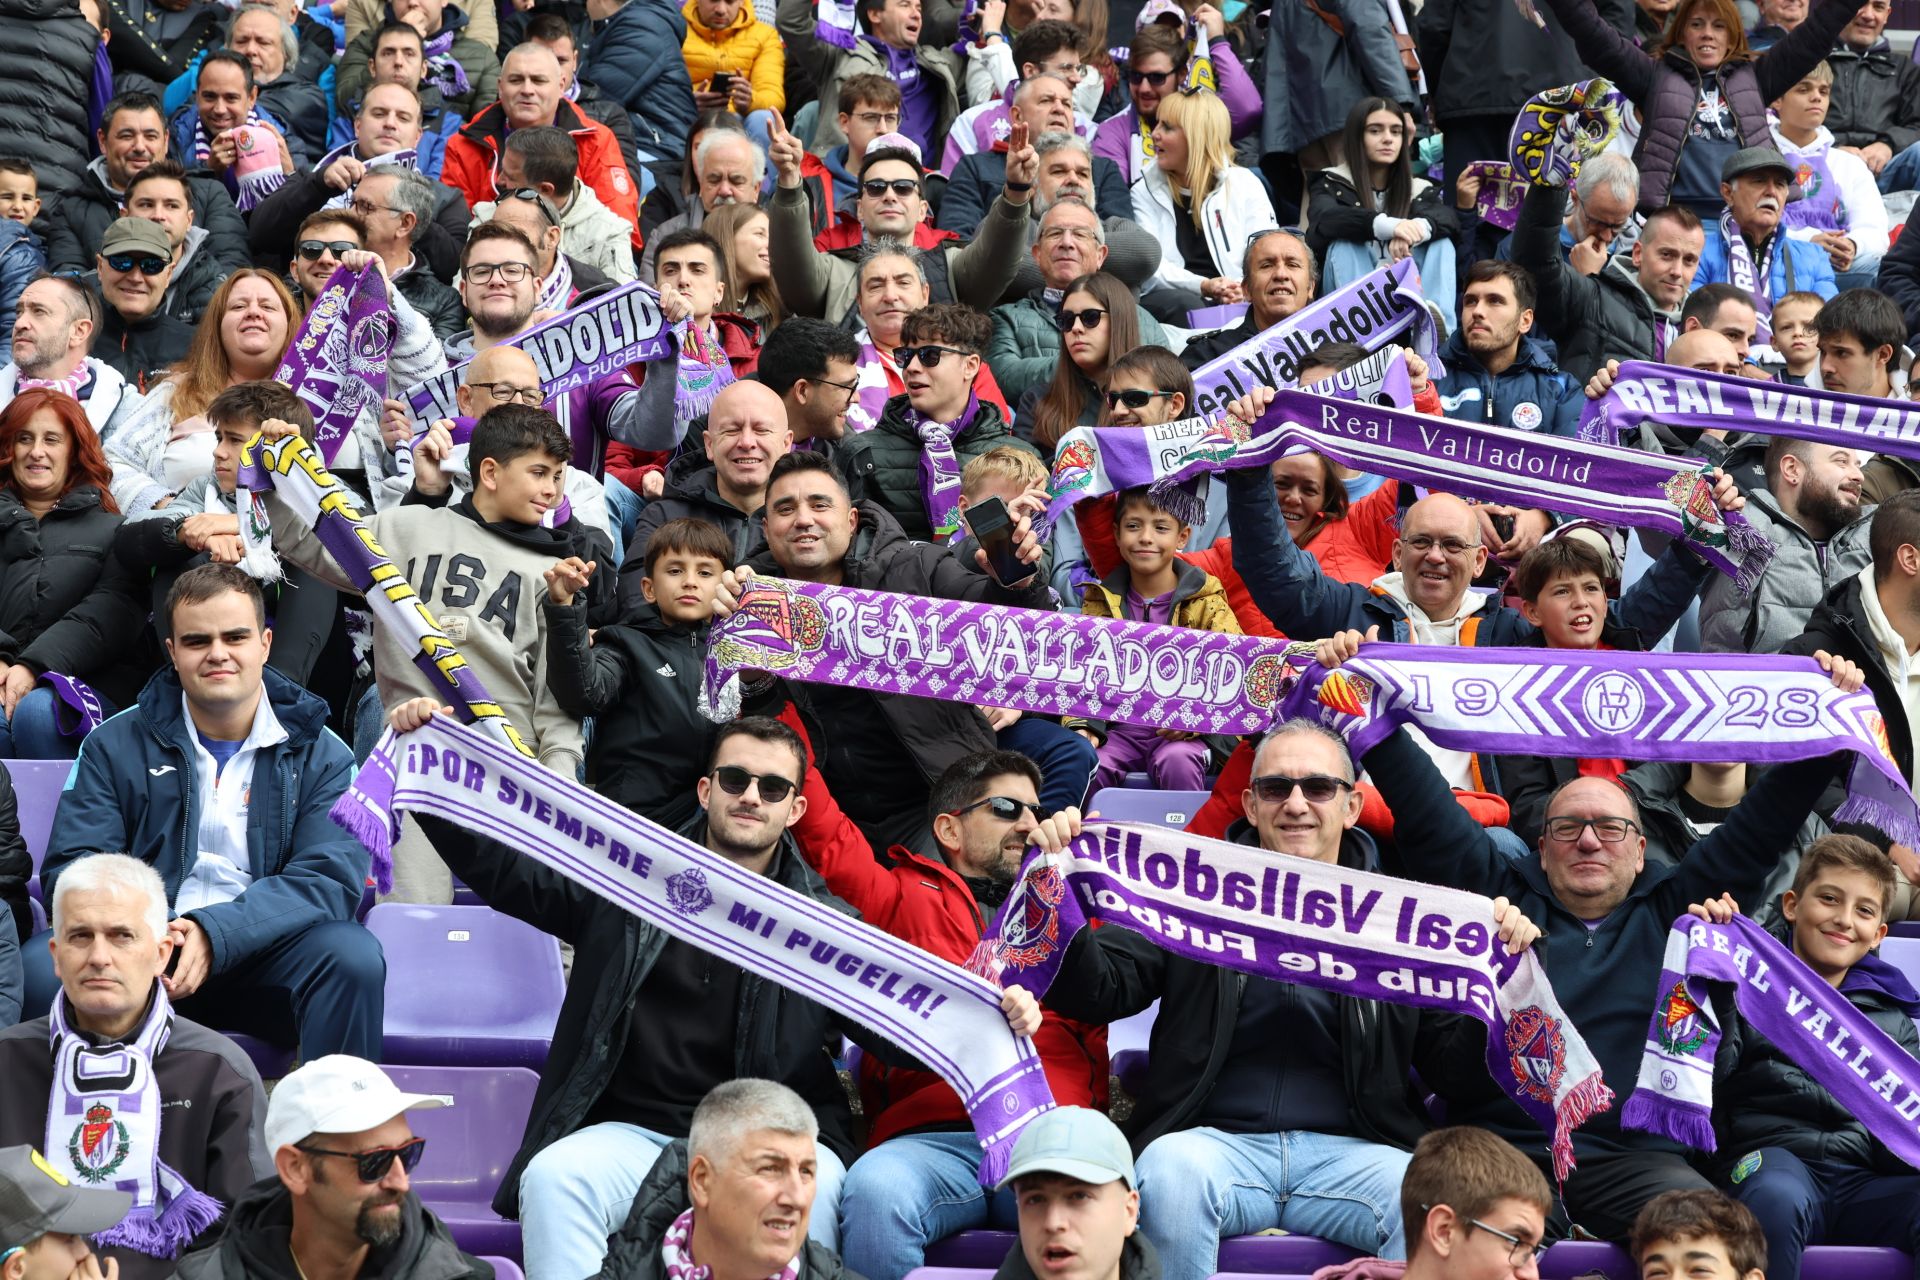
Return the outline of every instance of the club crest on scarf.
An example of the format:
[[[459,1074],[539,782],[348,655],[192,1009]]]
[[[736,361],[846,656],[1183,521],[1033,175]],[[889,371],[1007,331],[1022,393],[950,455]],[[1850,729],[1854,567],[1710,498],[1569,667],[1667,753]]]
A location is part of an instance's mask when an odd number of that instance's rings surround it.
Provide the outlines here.
[[[789,668],[803,655],[820,650],[824,641],[827,623],[819,604],[778,580],[756,580],[743,592],[735,612],[738,621],[713,642],[715,655],[728,664],[775,672]]]
[[[1373,683],[1365,678],[1336,670],[1330,673],[1315,695],[1322,704],[1348,716],[1362,717],[1368,714],[1374,687]]]
[[[1892,762],[1896,760],[1884,718],[1878,711],[1867,711],[1861,717],[1862,723],[1885,757]]]
[[[1603,151],[1619,133],[1624,95],[1605,79],[1597,78],[1543,91],[1523,104],[1509,139],[1511,171],[1530,182],[1550,186],[1569,185],[1584,160]]]
[[[86,1181],[97,1184],[108,1180],[118,1171],[130,1152],[130,1138],[125,1124],[117,1119],[111,1107],[98,1102],[88,1108],[82,1121],[75,1128],[68,1144],[68,1155],[77,1174]]]
[[[1690,1054],[1702,1047],[1709,1037],[1709,1031],[1700,1016],[1701,1008],[1688,991],[1685,979],[1683,979],[1674,983],[1667,994],[1656,1036],[1660,1044],[1670,1053]]]
[[[1551,1016],[1537,1006],[1528,1006],[1515,1011],[1507,1026],[1505,1041],[1516,1086],[1520,1092],[1545,1105],[1551,1105],[1564,1076],[1567,1050],[1560,1019]]]
[[[1169,465],[1178,466],[1193,461],[1224,463],[1231,461],[1240,446],[1252,439],[1249,426],[1229,416],[1223,415],[1183,449],[1178,460]]]
[[[703,872],[696,866],[670,876],[665,881],[668,904],[676,911],[685,916],[692,917],[700,914],[713,905],[715,898]]]
[[[1060,943],[1060,904],[1066,892],[1065,878],[1051,865],[1038,868],[1019,882],[1014,891],[1014,899],[999,923],[999,959],[1006,966],[1023,970],[1037,967],[1054,954]]]
[[[1090,441],[1075,439],[1067,442],[1057,454],[1050,482],[1052,495],[1058,496],[1086,489],[1093,483],[1094,469],[1098,460],[1095,446]]]

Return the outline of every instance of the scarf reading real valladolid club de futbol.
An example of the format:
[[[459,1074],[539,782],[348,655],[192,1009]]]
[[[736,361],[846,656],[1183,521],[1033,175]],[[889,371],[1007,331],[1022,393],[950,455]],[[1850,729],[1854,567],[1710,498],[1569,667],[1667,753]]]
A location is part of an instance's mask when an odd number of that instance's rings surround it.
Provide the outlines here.
[[[704,694],[715,710],[727,708],[733,678],[748,670],[898,693],[1213,732],[1254,733],[1287,716],[1310,715],[1344,733],[1360,754],[1397,724],[1415,724],[1439,744],[1540,754],[1773,761],[1851,750],[1856,756],[1841,817],[1868,821],[1904,843],[1920,842],[1920,824],[1869,694],[1840,694],[1811,661],[1726,655],[1653,655],[1370,646],[1336,672],[1319,669],[1306,649],[1254,638],[755,578],[732,616],[714,627]],[[467,725],[441,719],[403,738],[387,734],[334,812],[374,853],[375,879],[390,885],[392,844],[402,810],[432,813],[507,842],[667,931],[867,1024],[933,1065],[964,1099],[983,1147],[983,1181],[996,1179],[1020,1126],[1052,1103],[1031,1045],[1010,1036],[992,983],[779,887],[541,767],[376,541],[314,447],[296,437],[248,447],[240,478],[250,497],[242,532],[251,554],[270,538],[256,494],[270,485],[318,534],[386,626],[417,638],[420,666]],[[1558,1172],[1572,1168],[1571,1130],[1612,1097],[1531,954],[1505,956],[1486,899],[1314,864],[1278,867],[1255,851],[1158,829],[1094,823],[1063,858],[1035,860],[974,964],[983,973],[1045,983],[1079,919],[1107,919],[1171,949],[1269,976],[1470,1014],[1489,1025],[1489,1071],[1551,1134]],[[1287,398],[1238,445],[1321,419],[1329,403],[1399,431],[1433,420],[1303,395]],[[1669,501],[1668,526],[1733,569],[1737,538],[1696,503]],[[1100,473],[1115,483],[1130,465],[1120,448]],[[1656,501],[1640,495],[1634,516],[1649,520]]]

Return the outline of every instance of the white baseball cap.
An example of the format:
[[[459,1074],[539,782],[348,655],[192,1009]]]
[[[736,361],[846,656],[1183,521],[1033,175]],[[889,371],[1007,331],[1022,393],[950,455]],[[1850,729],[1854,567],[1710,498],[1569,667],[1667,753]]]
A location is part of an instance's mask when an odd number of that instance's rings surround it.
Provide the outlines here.
[[[402,1092],[377,1065],[350,1055],[329,1055],[308,1062],[282,1079],[270,1096],[265,1126],[265,1143],[269,1156],[284,1146],[296,1145],[316,1133],[356,1133],[372,1129],[407,1111],[452,1106],[451,1098]]]

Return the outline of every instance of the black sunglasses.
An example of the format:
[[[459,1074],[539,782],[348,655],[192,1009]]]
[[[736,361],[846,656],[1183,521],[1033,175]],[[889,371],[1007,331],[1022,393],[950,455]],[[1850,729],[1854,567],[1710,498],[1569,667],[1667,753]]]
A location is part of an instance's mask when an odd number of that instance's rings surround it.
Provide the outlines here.
[[[1178,73],[1174,71],[1158,72],[1146,72],[1130,70],[1125,74],[1129,84],[1136,86],[1146,83],[1157,90],[1161,88]]]
[[[504,198],[535,203],[551,226],[559,227],[561,224],[550,203],[536,188],[522,187],[506,192]]]
[[[328,242],[316,240],[305,240],[299,242],[296,247],[299,255],[303,260],[310,262],[318,261],[323,254],[331,252],[336,259],[342,258],[345,254],[359,250],[361,246],[352,242]]]
[[[995,819],[1007,822],[1017,822],[1023,811],[1031,810],[1037,821],[1045,821],[1050,815],[1050,811],[1039,805],[1004,796],[991,796],[952,811],[952,816],[962,816],[976,809],[987,807]]]
[[[920,181],[911,179],[900,178],[892,180],[872,179],[863,180],[860,185],[865,195],[876,198],[886,195],[890,189],[896,196],[904,197],[919,193],[921,189]]]
[[[107,265],[116,272],[125,273],[137,271],[144,276],[153,276],[164,272],[170,264],[170,260],[156,256],[129,254],[112,254],[104,256]]]
[[[898,365],[903,370],[916,359],[924,369],[935,369],[940,364],[943,353],[950,353],[963,358],[974,353],[951,347],[934,344],[921,346],[903,346],[895,349],[895,358]]]
[[[1055,326],[1061,333],[1068,333],[1075,327],[1076,323],[1090,331],[1099,326],[1103,317],[1109,313],[1104,308],[1086,308],[1078,310],[1059,310],[1052,319]]]
[[[1262,802],[1279,803],[1288,800],[1297,787],[1310,804],[1324,804],[1334,800],[1342,788],[1352,790],[1353,783],[1327,775],[1310,775],[1298,778],[1281,775],[1266,775],[1251,779],[1249,787]]]
[[[713,771],[713,777],[721,789],[728,795],[739,796],[745,793],[749,785],[757,785],[760,798],[768,803],[776,804],[782,802],[795,790],[796,784],[787,778],[773,774],[754,774],[747,770],[736,766],[718,766]]]
[[[406,1143],[392,1147],[385,1147],[362,1152],[343,1152],[300,1146],[296,1149],[311,1155],[348,1159],[356,1162],[356,1170],[359,1181],[369,1184],[378,1182],[386,1176],[396,1158],[405,1172],[412,1173],[422,1157],[426,1143],[425,1137],[415,1137]]]
[[[1124,405],[1129,408],[1138,409],[1145,408],[1154,398],[1169,397],[1177,393],[1170,391],[1136,389],[1108,390],[1105,397],[1109,410]]]

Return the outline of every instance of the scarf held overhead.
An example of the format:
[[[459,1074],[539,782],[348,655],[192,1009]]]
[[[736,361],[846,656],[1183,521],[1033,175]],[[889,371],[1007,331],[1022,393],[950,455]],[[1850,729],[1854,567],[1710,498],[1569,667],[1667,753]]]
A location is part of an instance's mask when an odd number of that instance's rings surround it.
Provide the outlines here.
[[[380,858],[397,836],[400,811],[435,815],[509,845],[664,932],[867,1026],[932,1068],[957,1091],[973,1121],[983,1152],[980,1181],[991,1188],[1005,1171],[1015,1138],[1027,1122],[1054,1104],[1032,1042],[1014,1038],[1000,1009],[1001,990],[981,978],[658,826],[467,726],[438,717],[403,738],[387,732],[334,814]],[[347,805],[360,810],[356,819],[342,816]]]
[[[1535,954],[1509,955],[1499,940],[1490,901],[1477,895],[1153,827],[1121,823],[1092,823],[1057,857],[1033,857],[970,964],[997,983],[1015,982],[1041,993],[1053,984],[1071,937],[1091,920],[1132,929],[1169,953],[1281,982],[1296,983],[1353,997],[1468,1014],[1487,1025],[1487,1063],[1494,1078],[1550,1135],[1557,1176],[1563,1180],[1573,1167],[1572,1129],[1612,1104],[1600,1067],[1560,1007]]]
[[[1413,725],[1442,748],[1507,754],[1692,763],[1702,759],[1771,764],[1851,751],[1855,756],[1837,822],[1864,821],[1903,845],[1920,839],[1920,812],[1891,751],[1883,719],[1869,691],[1842,693],[1812,659],[1775,656],[1443,647],[1371,643],[1335,671],[1311,664],[1281,700],[1276,719],[1303,716],[1343,733],[1357,759],[1401,725]]]
[[[385,276],[375,265],[356,270],[340,267],[333,272],[287,348],[274,380],[288,386],[311,410],[315,424],[315,441],[326,464],[330,466],[363,412],[379,417],[387,387],[387,364],[397,335]]]
[[[1621,365],[1611,390],[1585,407],[1580,428],[1581,438],[1607,443],[1630,437],[1643,425],[1656,423],[1683,430],[1750,431],[1920,460],[1920,403],[1796,387],[1631,360]]]
[[[725,722],[739,713],[738,674],[764,671],[786,678],[884,693],[981,704],[1047,715],[1078,715],[1204,734],[1256,734],[1271,724],[1288,651],[1287,642],[1124,620],[944,600],[755,576],[747,583],[734,613],[711,629],[702,700],[709,717]]]
[[[1049,481],[1050,502],[1042,518],[1048,528],[1078,500],[1142,485],[1165,488],[1208,472],[1264,466],[1301,445],[1354,469],[1484,501],[1509,502],[1680,537],[1701,557],[1749,589],[1772,555],[1772,545],[1738,514],[1719,511],[1700,463],[1627,449],[1342,401],[1300,391],[1280,391],[1266,414],[1250,427],[1230,418],[1192,418],[1153,427],[1076,429],[1063,436]]]
[[[1920,1063],[1767,931],[1743,915],[1721,925],[1683,915],[1671,930],[1637,1083],[1621,1114],[1622,1126],[1657,1133],[1696,1149],[1712,1152],[1716,1145],[1711,1119],[1715,1057],[1722,1034],[1708,992],[1709,985],[1725,985],[1740,1015],[1837,1099],[1903,1162],[1920,1169]]]
[[[507,343],[525,350],[533,358],[549,400],[617,372],[630,363],[655,361],[676,351],[672,336],[659,308],[657,295],[638,281],[598,296],[580,307],[532,326]],[[465,381],[470,359],[407,390],[406,397],[420,429],[458,414],[455,390]]]

